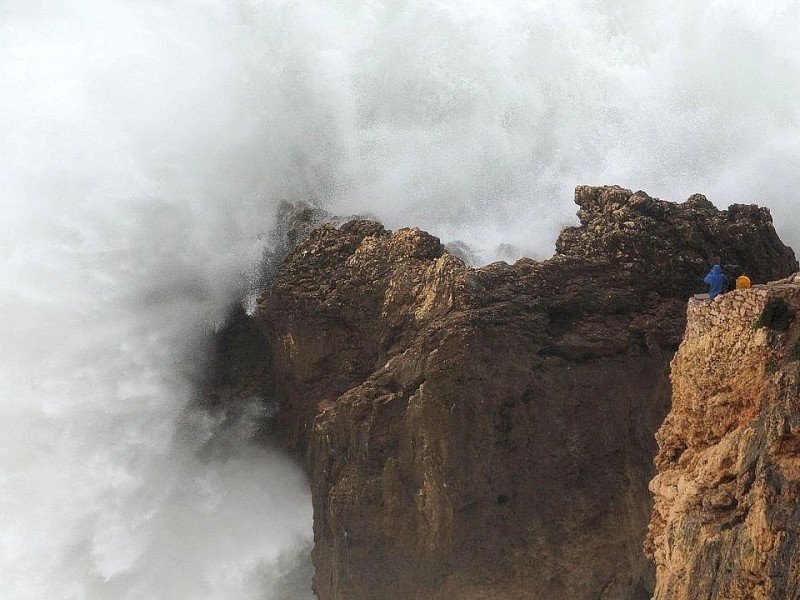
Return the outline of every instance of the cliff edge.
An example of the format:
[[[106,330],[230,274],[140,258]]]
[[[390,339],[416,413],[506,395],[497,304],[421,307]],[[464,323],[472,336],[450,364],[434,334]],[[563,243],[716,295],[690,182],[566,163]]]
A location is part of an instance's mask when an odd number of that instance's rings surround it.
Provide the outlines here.
[[[699,194],[678,205],[620,188],[580,186],[574,193],[581,225],[561,232],[553,258],[540,262],[527,259],[472,269],[444,249],[437,238],[417,229],[388,230],[367,219],[319,227],[289,252],[259,300],[254,319],[263,339],[248,342],[263,360],[235,373],[217,372],[205,391],[211,405],[235,405],[239,390],[255,391],[240,373],[259,372],[260,395],[279,407],[272,423],[288,447],[306,457],[314,508],[314,590],[322,600],[410,599],[518,600],[535,598],[648,599],[654,587],[653,568],[640,549],[652,508],[646,482],[653,476],[654,434],[669,409],[668,367],[685,327],[686,298],[699,290],[711,256],[717,255],[758,282],[782,277],[798,269],[794,254],[777,238],[767,209],[737,204],[721,212]]]
[[[656,599],[783,600],[800,596],[800,399],[800,274],[771,284],[729,293],[712,302],[690,301],[686,334],[672,365],[673,407],[658,433],[659,452],[656,461],[658,472],[649,486],[656,500],[645,547],[657,565]]]

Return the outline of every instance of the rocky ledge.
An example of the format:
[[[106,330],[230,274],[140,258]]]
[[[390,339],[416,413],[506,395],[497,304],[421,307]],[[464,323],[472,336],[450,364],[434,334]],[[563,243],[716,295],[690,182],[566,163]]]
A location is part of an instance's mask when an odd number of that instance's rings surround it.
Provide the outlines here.
[[[738,205],[721,212],[698,194],[678,205],[616,187],[578,187],[575,194],[581,225],[562,232],[553,258],[539,263],[529,259],[472,269],[444,250],[438,239],[416,228],[389,232],[376,222],[361,220],[319,227],[289,252],[261,297],[253,319],[241,313],[220,339],[223,348],[237,348],[242,361],[218,361],[205,388],[207,404],[235,412],[237,404],[255,395],[276,403],[278,411],[272,423],[288,447],[305,456],[314,505],[314,589],[320,600],[403,599],[648,599],[655,585],[652,565],[641,552],[652,505],[646,485],[653,475],[654,434],[669,409],[669,364],[685,330],[687,298],[699,290],[713,254],[759,283],[797,271],[795,255],[777,239],[767,209]]]
[[[686,334],[672,365],[673,407],[658,433],[659,452],[656,461],[658,473],[649,485],[656,499],[645,547],[657,565],[656,599],[780,600],[800,597],[800,401],[800,318],[800,275],[767,285],[728,293],[713,302],[690,301]]]

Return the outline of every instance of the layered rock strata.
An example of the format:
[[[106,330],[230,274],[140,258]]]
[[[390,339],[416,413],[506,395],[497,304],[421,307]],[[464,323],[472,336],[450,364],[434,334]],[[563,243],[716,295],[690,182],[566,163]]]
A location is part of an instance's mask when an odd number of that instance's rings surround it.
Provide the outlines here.
[[[800,320],[800,275],[772,284],[728,293],[712,302],[690,301],[686,335],[672,364],[673,406],[658,434],[659,451],[656,462],[659,471],[650,484],[655,500],[646,547],[657,566],[656,599],[781,600],[800,597]]]
[[[641,549],[651,506],[646,484],[652,475],[653,434],[669,408],[668,365],[684,330],[686,299],[698,290],[712,254],[761,282],[785,275],[798,268],[793,253],[779,242],[766,209],[738,205],[720,212],[699,195],[678,206],[615,187],[578,187],[575,194],[581,225],[561,233],[554,258],[539,263],[529,259],[472,269],[444,250],[438,239],[414,228],[390,232],[374,221],[359,221],[316,229],[289,254],[258,301],[257,319],[264,333],[269,377],[264,377],[262,395],[279,403],[276,423],[289,447],[306,456],[314,505],[314,589],[321,600],[415,599],[648,598],[653,587],[652,570]]]

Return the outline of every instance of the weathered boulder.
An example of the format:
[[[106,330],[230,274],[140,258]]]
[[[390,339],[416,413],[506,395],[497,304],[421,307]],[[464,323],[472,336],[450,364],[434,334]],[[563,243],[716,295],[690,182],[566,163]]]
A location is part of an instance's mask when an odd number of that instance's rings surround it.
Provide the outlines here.
[[[686,334],[672,365],[673,407],[658,433],[659,452],[656,461],[658,473],[649,485],[656,499],[645,549],[657,564],[656,599],[765,600],[800,598],[800,404],[798,398],[800,387],[800,275],[776,283],[728,293],[713,302],[690,301]]]
[[[793,253],[779,242],[766,209],[735,206],[720,212],[698,195],[679,206],[616,187],[576,189],[581,226],[563,231],[554,257],[541,263],[529,259],[472,269],[445,250],[436,238],[415,228],[389,232],[376,222],[361,220],[319,227],[290,252],[259,299],[255,317],[263,330],[270,373],[262,393],[280,406],[274,421],[290,447],[306,457],[314,506],[314,588],[321,600],[410,599],[648,598],[654,586],[652,566],[641,551],[651,507],[647,486],[656,449],[653,435],[669,407],[668,366],[684,330],[686,298],[700,290],[712,254],[747,271],[754,282],[780,277],[798,269]]]

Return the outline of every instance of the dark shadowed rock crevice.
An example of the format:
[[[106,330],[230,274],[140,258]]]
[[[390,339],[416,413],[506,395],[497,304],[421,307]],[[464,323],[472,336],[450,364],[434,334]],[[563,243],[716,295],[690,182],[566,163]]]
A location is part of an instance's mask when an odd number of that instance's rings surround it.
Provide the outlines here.
[[[669,409],[668,366],[684,330],[686,298],[698,291],[712,255],[759,282],[785,275],[798,268],[793,253],[779,242],[765,208],[735,206],[720,212],[700,195],[678,205],[615,187],[576,189],[581,225],[561,233],[554,258],[541,262],[525,259],[473,269],[445,250],[437,238],[413,228],[390,232],[366,219],[319,227],[290,251],[259,298],[254,318],[244,319],[260,332],[251,346],[264,361],[253,363],[265,395],[280,407],[273,420],[287,447],[306,457],[314,506],[314,588],[321,600],[399,599],[647,598],[654,588],[653,568],[641,550],[652,503],[646,485],[653,474],[654,434]]]

